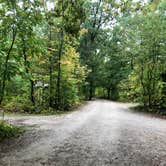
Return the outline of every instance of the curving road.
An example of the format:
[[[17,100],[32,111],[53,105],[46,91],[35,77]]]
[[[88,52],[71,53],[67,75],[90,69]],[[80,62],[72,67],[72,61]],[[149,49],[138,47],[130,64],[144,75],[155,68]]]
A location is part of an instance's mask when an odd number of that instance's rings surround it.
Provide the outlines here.
[[[142,113],[135,112],[129,109],[131,104],[116,103],[103,100],[96,100],[88,103],[77,111],[59,117],[55,116],[42,117],[42,116],[30,117],[32,116],[24,117],[10,118],[9,120],[13,123],[21,125],[31,126],[23,136],[9,141],[7,140],[0,144],[0,166],[166,166],[166,120]]]

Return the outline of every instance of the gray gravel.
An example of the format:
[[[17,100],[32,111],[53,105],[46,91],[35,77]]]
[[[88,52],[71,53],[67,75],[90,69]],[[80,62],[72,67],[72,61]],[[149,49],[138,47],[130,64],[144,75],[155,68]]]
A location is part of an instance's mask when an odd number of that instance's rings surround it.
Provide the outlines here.
[[[88,103],[77,111],[61,116],[38,116],[34,117],[30,116],[26,117],[14,117],[9,119],[12,123],[20,125],[33,126],[23,135],[16,139],[6,140],[0,144],[0,166],[77,166],[155,166],[166,166],[166,120],[142,113],[135,112],[129,109],[132,104],[115,103],[113,102],[102,100],[96,100]]]

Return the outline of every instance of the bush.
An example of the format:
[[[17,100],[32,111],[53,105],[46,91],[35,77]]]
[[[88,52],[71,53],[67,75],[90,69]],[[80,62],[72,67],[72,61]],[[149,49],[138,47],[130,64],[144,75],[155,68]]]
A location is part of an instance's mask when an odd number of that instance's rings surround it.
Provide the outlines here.
[[[29,113],[36,113],[40,112],[39,109],[39,107],[37,106],[32,105],[32,103],[26,99],[25,99],[20,96],[15,96],[17,97],[12,97],[4,102],[3,107],[4,110],[10,112],[15,112],[26,113],[24,112]]]
[[[0,140],[5,139],[3,138],[8,138],[12,137],[17,136],[24,131],[21,129],[23,128],[15,126],[7,123],[8,122],[2,121],[0,121]]]

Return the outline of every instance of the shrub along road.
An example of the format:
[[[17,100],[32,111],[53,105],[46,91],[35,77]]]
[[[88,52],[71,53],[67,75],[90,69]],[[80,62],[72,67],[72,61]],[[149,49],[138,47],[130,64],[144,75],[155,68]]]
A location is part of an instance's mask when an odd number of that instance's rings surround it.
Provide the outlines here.
[[[32,126],[23,135],[18,138],[10,140],[6,140],[0,144],[0,165],[3,166],[9,165],[14,166],[38,166],[42,165],[49,166],[105,166],[109,165],[116,166],[166,166],[166,120],[142,113],[135,112],[129,109],[131,104],[116,103],[103,100],[96,100],[88,103],[77,111],[61,116],[37,116],[15,117],[9,118],[12,123],[27,126]]]

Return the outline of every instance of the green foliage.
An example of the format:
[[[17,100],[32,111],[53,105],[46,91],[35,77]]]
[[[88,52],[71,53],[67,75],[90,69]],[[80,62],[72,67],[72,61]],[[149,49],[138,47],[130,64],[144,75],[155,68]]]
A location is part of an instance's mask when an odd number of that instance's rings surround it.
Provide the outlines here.
[[[39,113],[45,110],[68,110],[84,99],[91,99],[96,96],[103,97],[113,100],[127,100],[139,102],[149,109],[165,109],[166,97],[166,87],[165,83],[166,65],[165,47],[166,35],[166,17],[165,13],[166,5],[165,1],[153,1],[144,3],[132,1],[121,1],[109,0],[105,1],[99,0],[95,1],[83,0],[72,1],[68,0],[42,1],[39,0],[31,1],[22,0],[10,1],[1,0],[0,9],[0,102],[6,110],[24,111],[32,113]]]
[[[124,22],[122,21],[123,28],[126,34],[127,33],[126,41],[126,46],[130,48],[128,55],[132,61],[132,74],[130,74],[127,80],[122,83],[128,84],[126,89],[121,83],[121,88],[124,89],[125,96],[133,100],[141,103],[149,110],[155,109],[160,109],[166,107],[164,106],[165,100],[164,87],[163,85],[165,81],[162,77],[165,73],[165,69],[166,65],[165,60],[165,52],[164,41],[166,40],[165,31],[165,15],[161,7],[165,3],[158,4],[159,8],[155,6],[155,9],[153,3],[144,7],[144,14],[136,13],[131,17],[124,18]]]
[[[4,139],[4,138],[8,138],[17,136],[24,131],[23,130],[21,127],[17,127],[13,125],[9,124],[8,123],[4,121],[0,121],[0,141]]]

